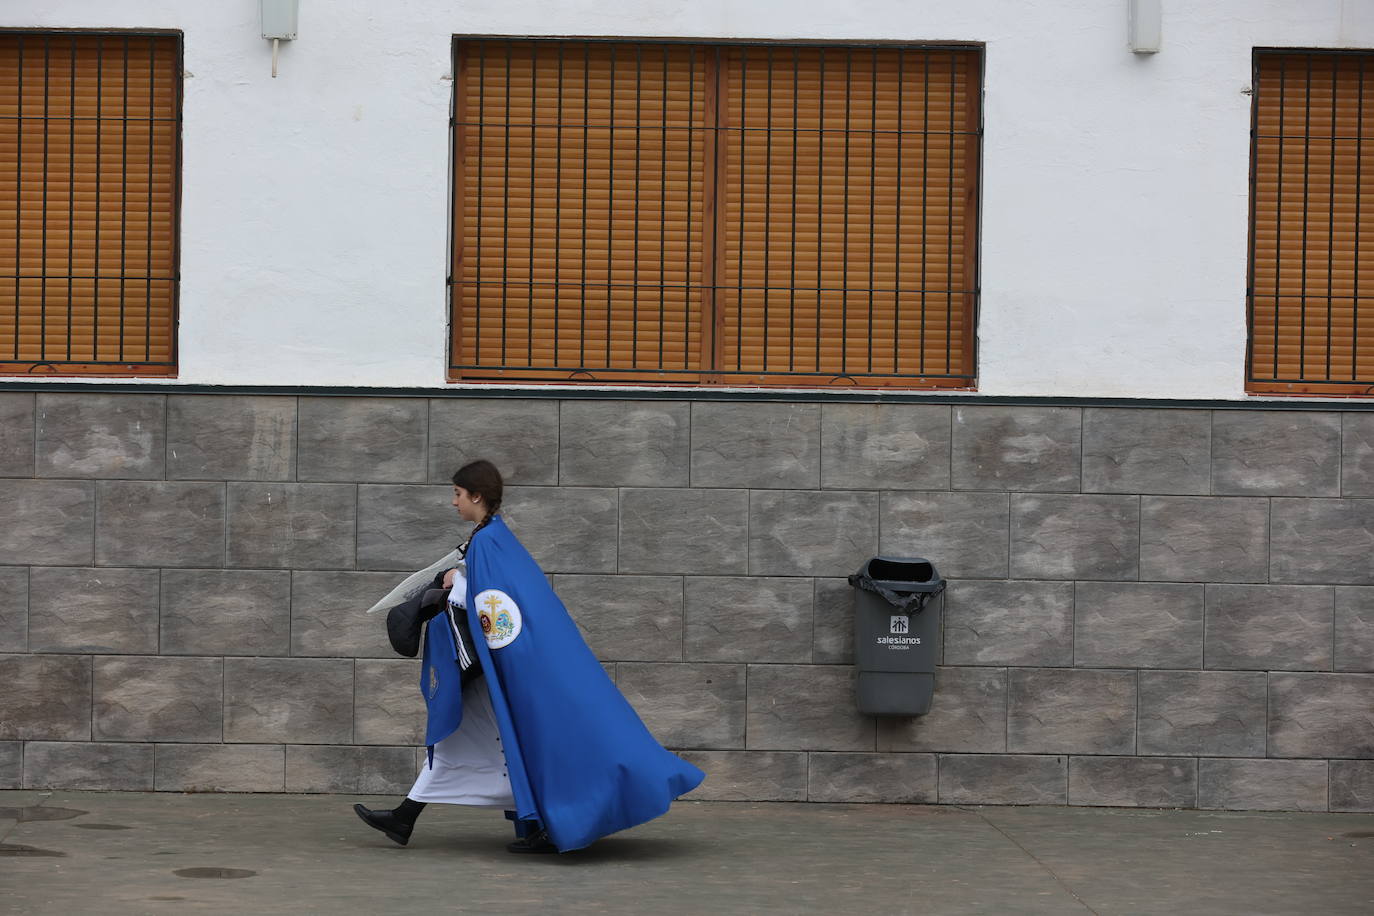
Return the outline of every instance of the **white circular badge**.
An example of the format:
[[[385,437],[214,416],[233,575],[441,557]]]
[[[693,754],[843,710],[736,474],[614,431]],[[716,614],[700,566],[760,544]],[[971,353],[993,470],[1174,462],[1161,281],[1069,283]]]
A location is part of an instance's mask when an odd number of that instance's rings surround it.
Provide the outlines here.
[[[497,589],[486,589],[475,596],[475,605],[484,638],[491,649],[503,648],[511,643],[520,635],[522,627],[522,618],[518,606],[510,596]]]

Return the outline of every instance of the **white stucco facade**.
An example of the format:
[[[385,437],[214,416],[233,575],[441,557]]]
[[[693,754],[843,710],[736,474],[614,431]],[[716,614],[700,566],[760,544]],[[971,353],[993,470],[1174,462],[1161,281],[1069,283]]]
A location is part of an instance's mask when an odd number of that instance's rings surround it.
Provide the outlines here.
[[[185,68],[179,364],[177,383],[444,388],[452,35],[456,34],[931,41],[977,41],[986,47],[982,193],[979,393],[988,395],[1243,399],[1251,56],[1254,47],[1374,48],[1374,3],[1369,0],[1165,0],[1162,52],[1136,56],[1126,46],[1127,0],[965,0],[945,3],[881,0],[811,6],[783,0],[483,0],[301,1],[298,41],[282,44],[279,78],[270,77],[271,44],[260,38],[256,0],[8,0],[0,9],[0,27],[169,28],[184,32]]]

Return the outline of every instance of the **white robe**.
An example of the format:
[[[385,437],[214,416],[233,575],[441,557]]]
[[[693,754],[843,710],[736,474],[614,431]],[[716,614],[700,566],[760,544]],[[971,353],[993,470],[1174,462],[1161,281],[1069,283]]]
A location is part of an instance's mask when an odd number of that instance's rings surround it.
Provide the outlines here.
[[[515,806],[498,727],[485,677],[478,677],[462,689],[463,718],[459,729],[435,745],[432,768],[427,760],[407,797],[418,802],[452,804],[509,809]],[[450,601],[456,613],[466,613],[461,607],[466,591],[466,582],[459,575],[451,593]]]

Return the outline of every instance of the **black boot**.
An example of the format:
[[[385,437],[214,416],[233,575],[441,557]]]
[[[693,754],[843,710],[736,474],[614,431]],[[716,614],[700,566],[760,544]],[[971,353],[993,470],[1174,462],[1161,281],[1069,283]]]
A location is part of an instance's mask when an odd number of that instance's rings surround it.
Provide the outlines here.
[[[405,818],[406,808],[417,804],[407,799],[400,808],[393,810],[371,810],[360,804],[354,804],[354,811],[368,825],[384,833],[391,840],[403,846],[407,844],[413,830],[415,816],[419,814],[416,810],[409,818]],[[417,805],[422,808],[423,804]]]
[[[507,851],[514,853],[557,853],[558,849],[549,838],[547,833],[544,829],[539,829],[519,838],[507,845]]]

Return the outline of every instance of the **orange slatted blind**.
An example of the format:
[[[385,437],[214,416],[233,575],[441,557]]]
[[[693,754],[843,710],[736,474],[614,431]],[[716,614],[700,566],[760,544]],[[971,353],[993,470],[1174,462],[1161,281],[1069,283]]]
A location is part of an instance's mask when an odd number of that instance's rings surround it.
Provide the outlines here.
[[[0,372],[14,374],[174,375],[177,284],[177,194],[179,170],[180,37],[124,33],[0,32]]]
[[[451,378],[468,379],[725,384],[967,386],[973,385],[980,59],[976,50],[661,44],[569,41],[460,40],[457,44]]]
[[[977,55],[973,52],[855,48],[736,48],[729,51],[724,195],[726,244],[722,301],[725,369],[737,371],[818,373],[824,377],[863,377],[866,384],[915,382],[966,384],[973,371],[968,347],[975,283],[972,231],[975,212]]]
[[[706,156],[706,64],[702,51],[687,46],[528,42],[471,42],[459,47],[456,116],[456,164],[453,353],[468,377],[568,378],[571,370],[595,366],[599,376],[694,378],[701,367],[703,187],[700,172]]]
[[[1374,230],[1374,143],[1365,143],[1363,133],[1374,129],[1374,53],[1255,52],[1250,317],[1249,390],[1262,393],[1374,394]]]

